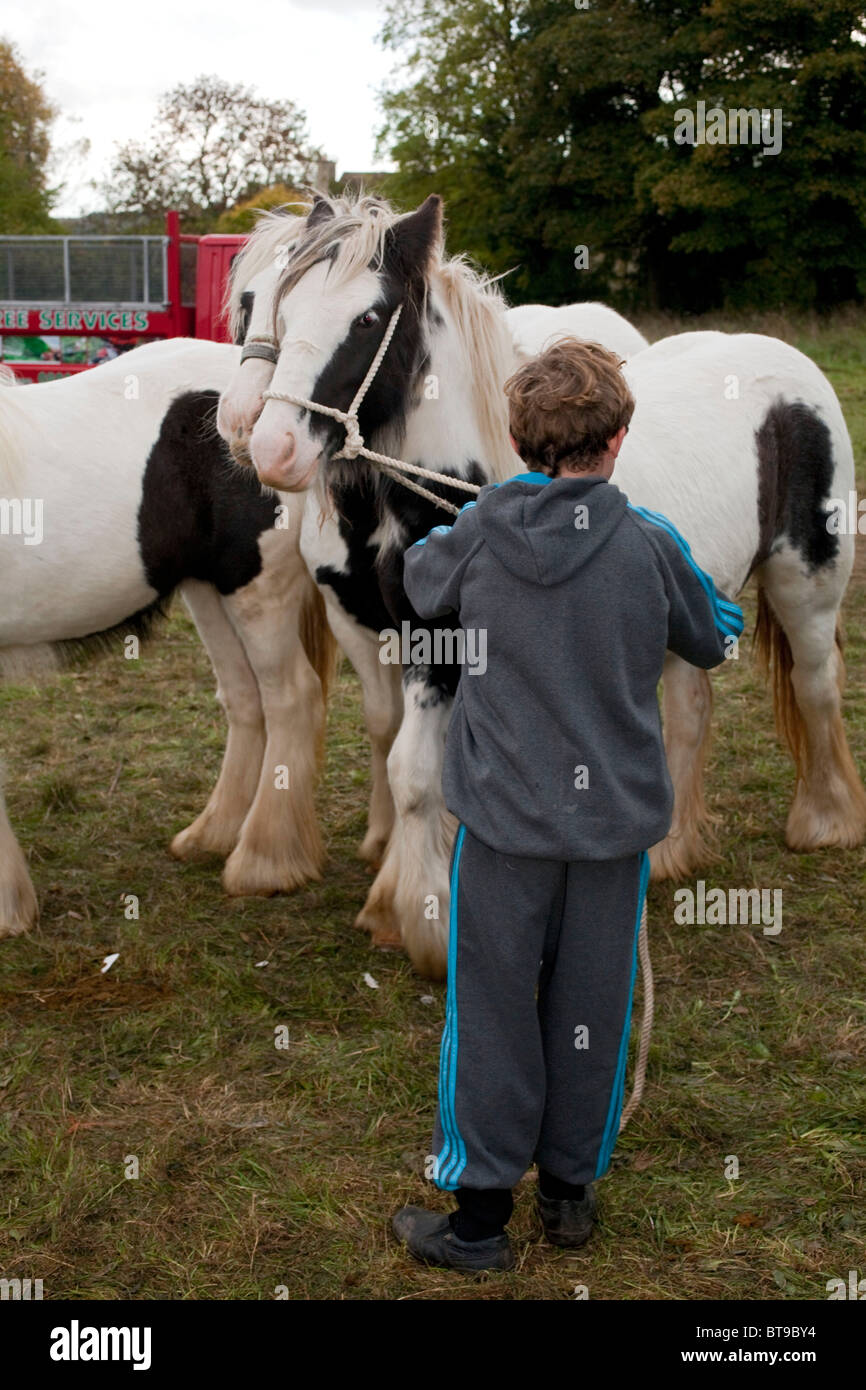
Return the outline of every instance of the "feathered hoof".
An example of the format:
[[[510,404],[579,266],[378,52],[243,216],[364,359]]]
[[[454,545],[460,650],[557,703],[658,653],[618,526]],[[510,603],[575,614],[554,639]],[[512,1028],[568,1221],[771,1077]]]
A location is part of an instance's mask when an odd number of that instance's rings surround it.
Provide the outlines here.
[[[423,978],[433,981],[445,981],[447,974],[447,965],[448,957],[447,942],[437,937],[416,937],[406,948],[415,971]]]
[[[380,868],[383,861],[388,843],[389,836],[384,836],[369,831],[357,849],[357,857],[376,870]]]
[[[862,808],[855,804],[835,812],[820,811],[795,801],[788,818],[786,829],[786,844],[793,851],[803,853],[831,847],[844,848],[856,848],[863,843],[866,826]]]
[[[354,925],[357,929],[365,931],[369,934],[373,945],[385,949],[402,949],[403,942],[399,924],[391,906],[384,903],[372,903],[368,901],[355,920]]]
[[[688,838],[680,835],[669,835],[649,850],[652,881],[686,879],[718,859],[718,854],[703,836],[695,835]]]
[[[196,821],[175,836],[169,847],[170,854],[176,859],[183,862],[199,861],[216,856],[223,858],[231,854],[237,843],[237,832],[231,833],[221,832],[212,824],[201,825]]]
[[[286,862],[284,857],[279,863],[273,858],[252,850],[241,844],[232,853],[227,860],[222,875],[222,885],[228,895],[234,897],[256,896],[267,897],[281,893],[290,894],[310,881],[321,879],[321,874],[315,865],[299,862]]]
[[[38,920],[38,901],[28,874],[23,874],[10,883],[0,886],[0,938],[9,938],[23,934],[35,926]]]

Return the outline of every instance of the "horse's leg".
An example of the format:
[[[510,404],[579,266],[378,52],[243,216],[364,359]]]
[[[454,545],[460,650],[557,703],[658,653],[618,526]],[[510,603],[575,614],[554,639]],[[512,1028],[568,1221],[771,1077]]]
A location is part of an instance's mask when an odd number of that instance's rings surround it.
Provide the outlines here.
[[[0,938],[23,934],[38,921],[38,904],[24,855],[14,835],[6,813],[2,789],[0,784]]]
[[[183,597],[209,655],[217,677],[217,697],[225,711],[228,723],[228,735],[219,777],[205,809],[190,826],[176,835],[171,845],[171,852],[177,858],[185,860],[208,854],[229,855],[236,844],[241,826],[255,795],[265,744],[264,719],[257,680],[224,606],[225,601],[210,584],[189,579],[182,587]]]
[[[796,788],[786,827],[786,841],[793,850],[806,851],[825,846],[853,847],[861,843],[866,832],[866,794],[848,745],[842,718],[842,693],[845,671],[839,628],[839,609],[850,569],[845,556],[836,564],[806,572],[798,554],[784,547],[766,562],[759,573],[759,609],[756,636],[759,652],[771,673],[777,727],[789,744],[797,769]]]
[[[324,589],[329,623],[338,644],[350,661],[361,683],[365,722],[371,744],[371,785],[367,831],[358,851],[359,857],[379,868],[394,824],[394,804],[388,776],[387,759],[402,720],[402,669],[399,665],[382,663],[379,658],[382,648],[375,635],[344,612],[329,590]]]
[[[397,816],[385,859],[356,924],[370,932],[374,944],[384,946],[404,945],[418,973],[430,978],[444,978],[447,962],[449,907],[449,859],[456,826],[443,801],[441,783],[444,744],[453,701],[443,691],[431,688],[420,672],[412,670],[405,686],[405,713],[388,759],[388,773]]]
[[[265,719],[266,745],[256,767],[258,786],[235,848],[224,867],[223,885],[232,896],[292,891],[308,880],[320,878],[324,855],[314,804],[315,779],[324,736],[326,692],[336,650],[325,616],[324,603],[301,558],[295,534],[276,530],[261,536],[264,566],[257,578],[224,600],[256,679]]]
[[[675,795],[672,825],[666,838],[650,850],[652,876],[657,879],[686,877],[714,857],[712,824],[718,819],[708,811],[704,799],[704,767],[710,740],[712,705],[712,689],[707,672],[691,666],[673,653],[666,655],[663,673],[663,718],[666,755]]]

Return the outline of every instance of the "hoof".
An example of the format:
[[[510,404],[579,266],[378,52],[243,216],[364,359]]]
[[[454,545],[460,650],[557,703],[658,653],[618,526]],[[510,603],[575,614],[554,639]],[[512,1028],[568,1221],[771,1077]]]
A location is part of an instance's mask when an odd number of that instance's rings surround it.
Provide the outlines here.
[[[357,857],[378,871],[381,866],[388,843],[388,837],[383,837],[379,835],[374,835],[368,832],[363,841],[357,848]]]
[[[229,836],[215,834],[206,827],[200,829],[196,822],[174,836],[169,847],[170,855],[181,862],[196,862],[217,856],[224,858],[232,852],[237,842],[237,835]]]
[[[280,893],[291,894],[311,880],[320,880],[321,874],[313,865],[278,863],[272,858],[248,850],[240,844],[232,853],[225,864],[222,876],[223,889],[231,897],[256,896],[267,897]]]
[[[649,850],[650,857],[651,879],[655,881],[664,880],[681,880],[690,878],[694,873],[711,864],[719,858],[718,854],[705,838],[692,836],[689,840],[679,835],[670,835]]]
[[[24,934],[38,923],[38,903],[34,889],[28,876],[5,888],[0,887],[0,938],[8,938]]]
[[[385,931],[378,933],[375,932],[371,933],[371,943],[375,948],[386,951],[403,950],[403,944],[402,937],[399,933],[395,934]]]
[[[393,948],[402,949],[403,943],[399,924],[392,909],[388,907],[366,904],[355,920],[354,926],[369,933],[373,946],[389,949]]]
[[[863,841],[865,828],[863,807],[854,801],[845,807],[816,808],[804,799],[795,798],[786,826],[786,843],[791,850],[802,853],[830,847],[845,848],[857,848]]]

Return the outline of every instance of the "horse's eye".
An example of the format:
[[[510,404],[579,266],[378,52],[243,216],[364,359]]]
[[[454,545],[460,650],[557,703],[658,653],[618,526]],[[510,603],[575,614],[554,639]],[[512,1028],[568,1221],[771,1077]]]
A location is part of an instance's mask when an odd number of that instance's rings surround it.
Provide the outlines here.
[[[358,326],[364,328],[368,328],[373,326],[379,322],[379,315],[375,310],[371,309],[360,316],[356,321]]]

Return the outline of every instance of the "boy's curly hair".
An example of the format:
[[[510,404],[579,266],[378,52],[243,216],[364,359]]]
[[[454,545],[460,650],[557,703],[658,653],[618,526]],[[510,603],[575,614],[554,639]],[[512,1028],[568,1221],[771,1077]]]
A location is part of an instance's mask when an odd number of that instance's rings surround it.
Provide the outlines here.
[[[631,421],[635,403],[621,370],[622,359],[599,344],[565,336],[519,368],[506,383],[504,389],[510,405],[510,429],[522,461],[555,477],[563,466],[576,471],[588,470],[605,451],[608,440]]]

